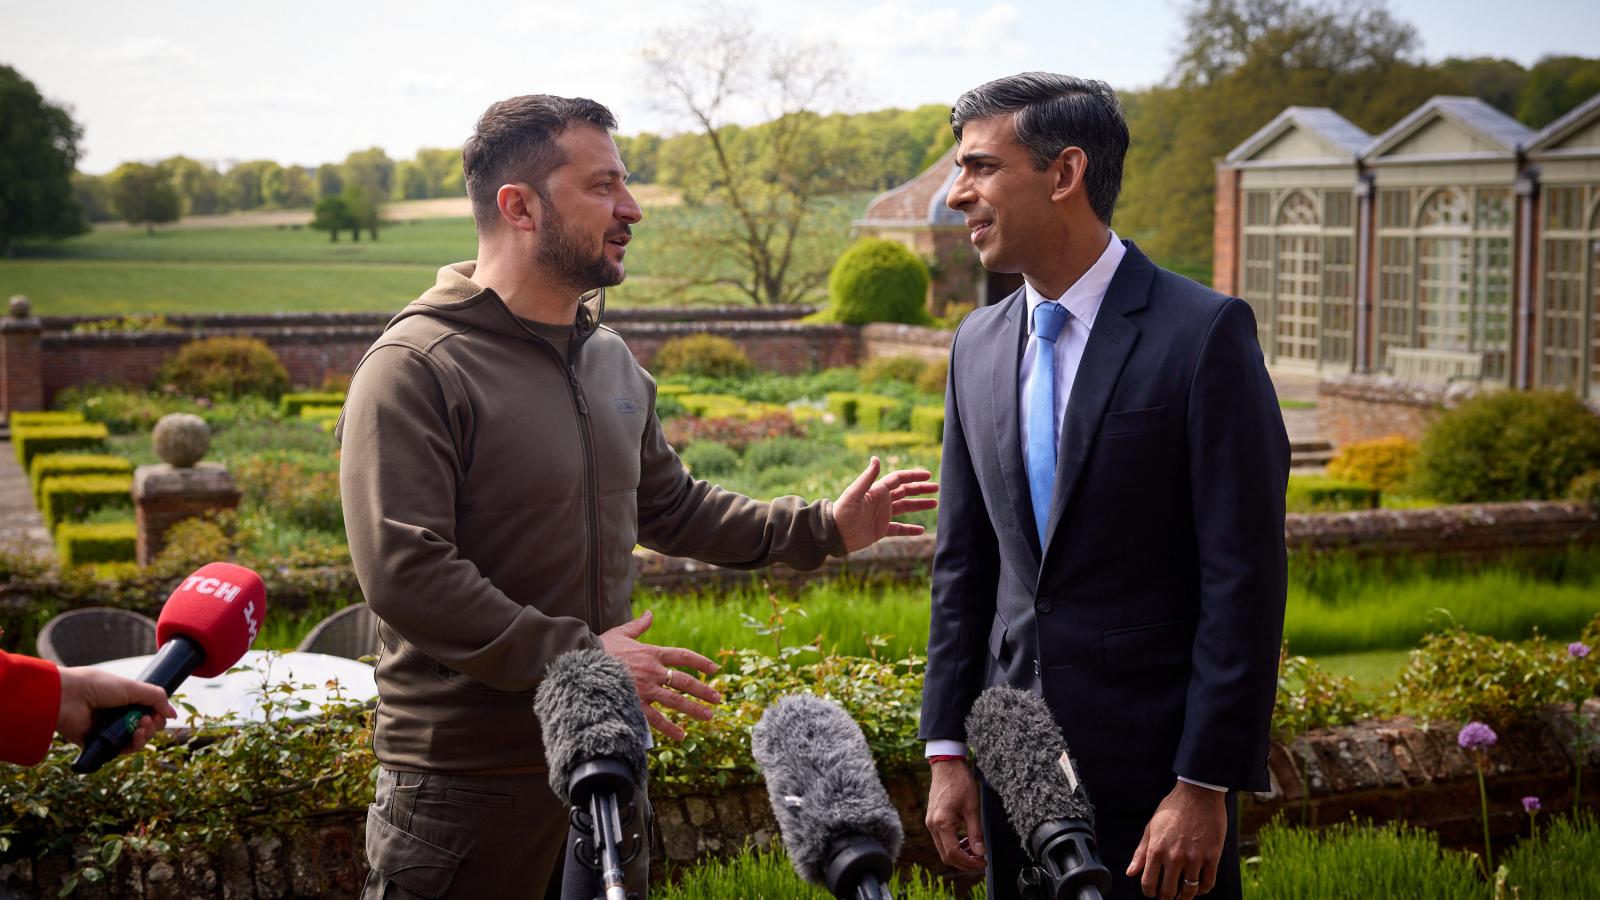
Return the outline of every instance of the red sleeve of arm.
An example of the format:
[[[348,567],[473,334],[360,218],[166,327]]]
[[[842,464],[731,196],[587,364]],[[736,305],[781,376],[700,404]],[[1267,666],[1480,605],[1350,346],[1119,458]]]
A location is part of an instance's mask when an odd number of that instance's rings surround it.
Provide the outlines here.
[[[0,652],[0,721],[5,724],[0,730],[0,760],[21,765],[33,765],[43,760],[49,749],[58,718],[60,702],[60,675],[56,665],[47,661]]]

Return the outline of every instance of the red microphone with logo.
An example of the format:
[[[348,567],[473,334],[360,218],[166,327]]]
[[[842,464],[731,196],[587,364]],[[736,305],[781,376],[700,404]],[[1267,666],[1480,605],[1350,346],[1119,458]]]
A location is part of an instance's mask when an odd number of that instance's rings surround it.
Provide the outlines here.
[[[266,610],[264,585],[259,575],[246,567],[213,561],[181,581],[164,606],[157,624],[158,652],[138,679],[162,687],[169,697],[190,674],[214,678],[234,666],[249,649],[262,624]],[[98,713],[84,749],[71,766],[80,775],[95,772],[129,745],[140,719],[153,711],[148,707],[129,706]]]

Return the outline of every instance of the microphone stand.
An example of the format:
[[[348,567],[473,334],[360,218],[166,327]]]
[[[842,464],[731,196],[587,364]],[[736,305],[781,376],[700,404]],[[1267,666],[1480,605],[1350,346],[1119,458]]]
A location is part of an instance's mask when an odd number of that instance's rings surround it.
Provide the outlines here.
[[[872,838],[858,837],[836,847],[829,862],[824,879],[826,887],[833,896],[842,900],[895,900],[886,885],[892,869],[892,860],[883,845]]]
[[[1056,819],[1044,822],[1036,828],[1027,843],[1028,855],[1041,864],[1023,869],[1018,876],[1019,891],[1026,900],[1100,900],[1111,885],[1111,872],[1099,861],[1092,824],[1082,819]]]
[[[595,759],[578,766],[569,778],[569,790],[573,804],[571,819],[573,827],[581,832],[587,831],[590,837],[576,841],[573,855],[577,862],[600,875],[600,893],[596,900],[630,900],[625,885],[624,866],[640,852],[639,835],[633,835],[633,844],[625,850],[622,828],[626,819],[622,809],[632,803],[634,788],[631,769],[625,764],[611,759]],[[564,883],[586,875],[569,869],[563,879]],[[573,896],[564,886],[563,896]]]

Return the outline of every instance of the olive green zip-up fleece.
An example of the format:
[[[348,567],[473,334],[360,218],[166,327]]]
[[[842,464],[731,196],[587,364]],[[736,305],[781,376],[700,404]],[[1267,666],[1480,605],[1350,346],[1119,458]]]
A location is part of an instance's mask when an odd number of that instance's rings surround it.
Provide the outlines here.
[[[352,562],[367,602],[381,620],[375,751],[380,764],[394,771],[481,773],[543,772],[546,762],[531,698],[549,662],[566,650],[598,646],[598,634],[630,619],[634,545],[736,568],[779,562],[807,569],[845,551],[827,500],[807,505],[795,496],[762,503],[692,478],[666,441],[655,413],[655,384],[614,331],[599,325],[599,303],[582,304],[567,357],[517,319],[496,295],[470,281],[474,262],[442,267],[436,285],[395,318],[358,366],[337,431],[342,447],[340,483]]]

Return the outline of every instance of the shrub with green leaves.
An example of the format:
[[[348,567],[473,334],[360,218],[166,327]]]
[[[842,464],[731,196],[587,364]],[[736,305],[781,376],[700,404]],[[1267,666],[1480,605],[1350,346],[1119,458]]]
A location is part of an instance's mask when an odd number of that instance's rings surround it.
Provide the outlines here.
[[[104,425],[96,423],[81,424],[43,425],[16,428],[12,430],[11,438],[18,461],[24,471],[29,471],[34,457],[44,453],[90,452],[103,450],[109,432]]]
[[[943,358],[929,364],[923,373],[918,379],[915,386],[923,393],[943,396],[947,387],[948,375],[948,358]]]
[[[1592,469],[1574,478],[1567,488],[1566,499],[1576,502],[1600,505],[1600,469]]]
[[[751,443],[745,450],[743,456],[746,468],[754,472],[763,472],[780,467],[794,467],[800,469],[811,469],[824,468],[848,460],[852,465],[856,461],[854,455],[846,452],[839,444],[819,440],[790,437],[777,437]]]
[[[1359,484],[1341,481],[1326,476],[1306,475],[1290,475],[1286,497],[1287,512],[1296,513],[1339,512],[1370,509],[1377,509],[1381,494],[1377,489]]]
[[[711,441],[698,441],[680,450],[680,458],[696,478],[705,478],[726,475],[732,473],[739,467],[740,457],[735,451],[722,444]]]
[[[83,454],[50,453],[34,456],[30,468],[30,481],[36,505],[42,505],[43,499],[42,489],[44,480],[54,476],[77,475],[131,475],[133,471],[132,463],[124,457],[108,454]]]
[[[916,254],[899,242],[878,238],[864,238],[849,247],[837,260],[829,276],[829,317],[835,321],[850,324],[885,322],[909,324],[926,324],[931,321],[925,306],[930,277],[927,265]]]
[[[902,405],[899,400],[874,393],[860,392],[829,392],[825,398],[828,411],[834,415],[839,423],[846,427],[857,428],[869,431],[877,431],[883,428],[883,420],[887,412]]]
[[[1477,875],[1471,855],[1457,851],[1441,851],[1433,833],[1402,824],[1374,825],[1348,821],[1314,831],[1274,824],[1261,829],[1259,856],[1244,868],[1244,897],[1248,900],[1277,900],[1281,898],[1314,898],[1321,900],[1367,900],[1371,898],[1405,898],[1409,900],[1455,900],[1487,896],[1487,888]]]
[[[931,444],[942,444],[946,412],[943,406],[916,406],[911,409],[910,422],[911,430],[926,436]]]
[[[1563,699],[1557,684],[1556,658],[1542,639],[1537,639],[1529,646],[1472,633],[1458,627],[1425,636],[1417,649],[1412,652],[1394,691],[1394,698],[1425,720],[1443,720],[1455,722],[1481,721],[1498,728],[1532,716],[1545,706]]]
[[[1281,661],[1277,687],[1277,697],[1272,716],[1273,737],[1286,744],[1308,731],[1351,724],[1374,716],[1373,707],[1355,697],[1355,679],[1331,674],[1306,656],[1289,656],[1286,647]]]
[[[283,394],[279,401],[279,415],[284,418],[299,418],[303,407],[342,407],[346,397],[344,392],[294,392]]]
[[[734,417],[720,418],[703,418],[696,416],[680,416],[663,423],[664,433],[669,443],[680,451],[698,442],[711,440],[739,452],[753,442],[780,437],[799,437],[805,435],[805,429],[787,412],[770,412],[755,418]]]
[[[55,538],[58,557],[64,569],[92,563],[132,562],[136,559],[137,541],[137,528],[133,521],[102,523],[64,523],[56,532]],[[0,836],[4,836],[4,828],[0,826]]]
[[[1440,416],[1424,435],[1416,462],[1417,483],[1421,493],[1447,503],[1493,502],[1559,499],[1565,495],[1574,478],[1600,466],[1600,418],[1574,396],[1565,392],[1505,390],[1474,397]]]
[[[846,434],[844,438],[846,447],[854,451],[870,453],[877,452],[889,453],[930,446],[930,441],[927,435],[919,432],[899,431],[901,432],[866,432]]]
[[[271,510],[276,518],[304,527],[342,534],[344,525],[336,466],[331,459],[310,464],[305,456],[277,453],[247,458],[234,465],[233,474],[245,502]]]
[[[82,413],[74,411],[10,411],[9,416],[9,428],[13,430],[28,427],[80,424],[86,421]]]
[[[41,489],[41,511],[46,527],[53,531],[66,522],[78,522],[103,509],[127,509],[131,511],[133,507],[131,474],[115,475],[70,475],[54,476],[44,480]]]
[[[158,385],[171,385],[185,395],[215,399],[231,398],[247,395],[257,395],[276,401],[289,385],[289,376],[286,368],[268,345],[259,339],[244,337],[212,337],[193,341],[185,345],[163,365],[158,376]]]
[[[721,378],[739,377],[750,374],[755,369],[749,358],[739,346],[729,338],[706,333],[668,339],[657,352],[653,360],[652,368],[660,376],[688,375]]]
[[[871,359],[861,366],[860,378],[863,384],[875,385],[884,381],[897,381],[914,386],[922,376],[928,365],[926,361],[915,356],[901,355],[902,356],[879,357]]]
[[[1327,467],[1327,474],[1332,478],[1373,488],[1385,493],[1402,492],[1409,484],[1418,447],[1416,443],[1408,438],[1396,435],[1352,443],[1341,446]]]

